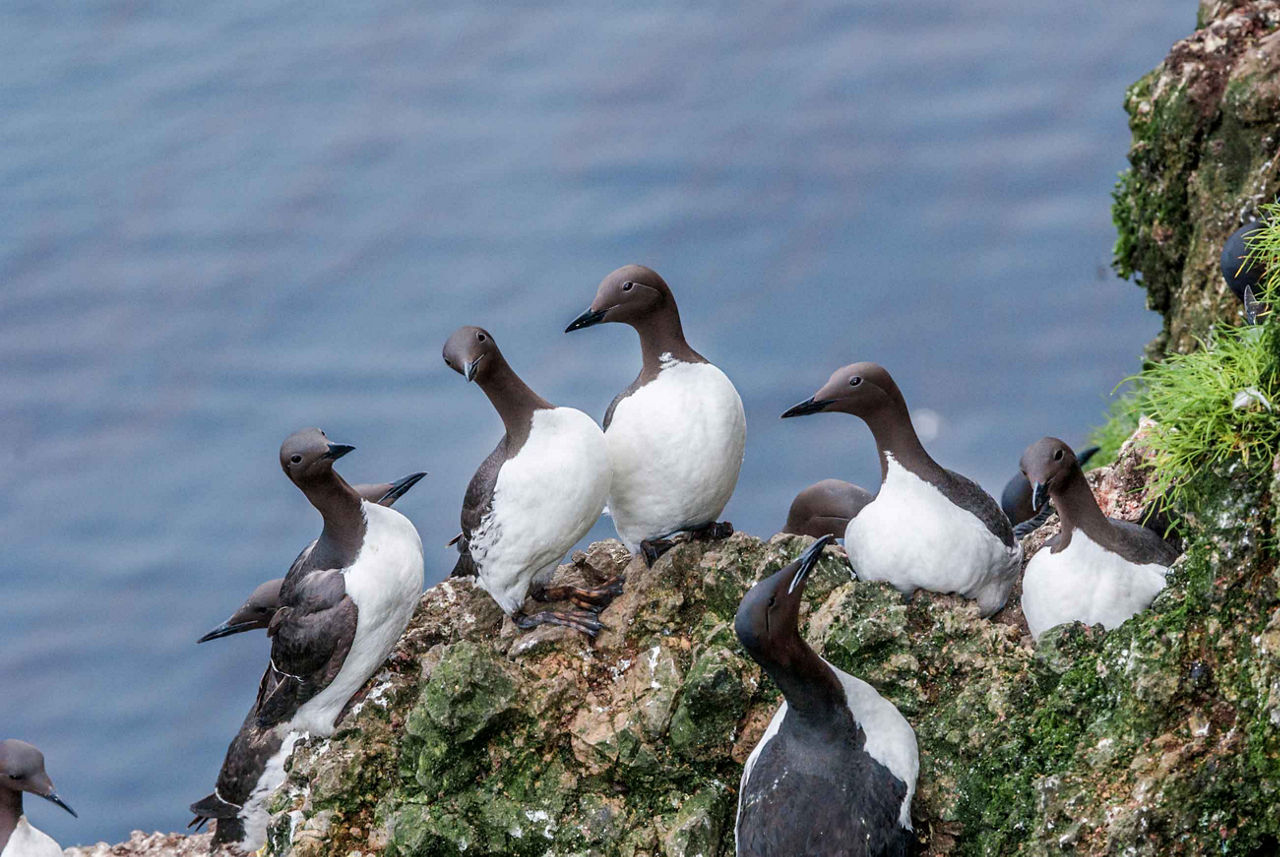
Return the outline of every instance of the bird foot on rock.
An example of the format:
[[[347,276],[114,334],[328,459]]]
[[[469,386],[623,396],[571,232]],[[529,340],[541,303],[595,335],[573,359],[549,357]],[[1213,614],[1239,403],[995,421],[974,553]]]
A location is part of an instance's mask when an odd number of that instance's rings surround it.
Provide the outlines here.
[[[606,607],[618,596],[622,594],[626,575],[620,575],[598,586],[592,587],[581,587],[570,585],[546,586],[533,589],[529,594],[535,601],[546,602],[569,601],[576,606],[591,613],[598,613]]]
[[[531,614],[517,613],[512,616],[513,621],[521,630],[529,630],[545,624],[558,625],[576,630],[594,639],[598,633],[606,628],[593,613],[580,610],[569,610],[563,611],[547,610]]]

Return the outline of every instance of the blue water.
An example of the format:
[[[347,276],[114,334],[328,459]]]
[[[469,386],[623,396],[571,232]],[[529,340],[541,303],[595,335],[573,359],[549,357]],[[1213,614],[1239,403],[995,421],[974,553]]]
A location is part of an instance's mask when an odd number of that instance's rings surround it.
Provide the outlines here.
[[[1110,275],[1109,192],[1128,145],[1122,92],[1195,25],[1191,0],[1086,2],[656,4],[625,11],[582,5],[244,2],[174,5],[10,1],[0,7],[0,537],[0,734],[36,742],[78,821],[37,800],[31,818],[67,845],[183,826],[188,802],[209,792],[226,745],[252,698],[266,651],[261,635],[194,646],[260,580],[279,575],[318,528],[317,517],[277,469],[276,448],[292,429],[313,424],[360,448],[340,468],[353,481],[386,480],[421,468],[431,473],[399,506],[421,529],[431,582],[448,573],[460,499],[469,476],[502,432],[485,398],[442,365],[440,346],[459,324],[487,325],[526,380],[549,399],[600,414],[639,366],[634,333],[615,325],[563,336],[606,272],[631,260],[655,266],[676,289],[690,341],[736,381],[750,418],[746,463],[726,517],[750,533],[773,534],[797,488],[833,474],[872,485],[879,474],[868,432],[851,417],[776,418],[845,362],[874,358],[893,371],[913,408],[935,412],[934,456],[997,492],[1026,444],[1048,432],[1079,442],[1159,324],[1136,288]]]

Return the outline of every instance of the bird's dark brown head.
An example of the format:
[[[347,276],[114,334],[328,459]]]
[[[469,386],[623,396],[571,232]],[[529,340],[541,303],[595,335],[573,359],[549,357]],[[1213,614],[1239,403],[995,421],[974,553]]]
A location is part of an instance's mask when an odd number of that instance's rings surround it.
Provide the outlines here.
[[[1078,469],[1077,457],[1070,447],[1062,440],[1052,437],[1045,437],[1026,448],[1021,458],[1020,465],[1022,473],[1032,485],[1032,507],[1038,512],[1049,499],[1051,494],[1063,488]]]
[[[661,276],[651,269],[640,265],[626,265],[612,272],[601,281],[595,298],[588,309],[565,329],[569,332],[602,323],[620,322],[635,326],[654,313],[675,306],[672,292]]]
[[[25,742],[14,739],[0,740],[0,788],[12,791],[31,793],[58,805],[74,816],[78,815],[57,794],[53,784],[46,772],[43,754],[35,747]]]
[[[286,475],[297,485],[325,476],[331,472],[335,461],[354,450],[354,446],[330,442],[324,432],[317,428],[305,428],[293,433],[285,440],[280,449],[280,464]]]
[[[808,577],[822,555],[824,549],[832,540],[832,536],[822,536],[803,552],[799,558],[771,576],[758,583],[744,596],[735,616],[735,632],[748,652],[758,663],[785,667],[800,654],[804,645],[799,635],[799,614]]]
[[[884,368],[872,362],[860,362],[845,366],[833,373],[826,384],[810,398],[792,407],[782,414],[783,419],[823,412],[844,412],[867,419],[882,408],[895,405],[905,407],[905,402],[897,386]]]
[[[447,366],[462,375],[468,381],[475,381],[482,384],[490,375],[501,358],[501,353],[492,335],[482,328],[473,326],[464,326],[455,331],[446,342],[443,349],[443,357]]]

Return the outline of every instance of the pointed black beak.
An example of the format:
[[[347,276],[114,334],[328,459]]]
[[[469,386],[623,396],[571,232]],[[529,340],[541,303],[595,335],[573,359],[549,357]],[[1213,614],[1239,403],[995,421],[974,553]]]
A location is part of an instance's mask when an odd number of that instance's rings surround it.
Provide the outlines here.
[[[355,450],[355,446],[344,444],[329,443],[328,450],[324,457],[334,460],[340,459],[347,454]]]
[[[65,803],[55,791],[48,794],[40,796],[64,809],[74,817],[78,818],[78,814],[66,803]]]
[[[571,332],[595,325],[602,322],[608,310],[594,310],[588,309],[580,315],[569,325],[565,328],[565,333]]]
[[[464,377],[467,382],[472,382],[478,370],[478,366],[484,355],[482,354],[473,360],[465,363],[463,369],[463,373]]]
[[[821,537],[802,553],[799,559],[799,568],[787,590],[789,595],[798,587],[801,586],[814,566],[815,567],[825,548],[834,538],[829,534]]]
[[[781,416],[783,419],[813,414],[820,412],[826,408],[834,400],[815,400],[812,396],[810,398],[793,406],[784,412]]]
[[[388,505],[398,499],[406,493],[423,478],[428,475],[426,472],[417,472],[404,477],[397,481],[392,483],[390,489],[377,500],[378,505]]]
[[[1083,468],[1086,463],[1100,450],[1099,446],[1093,445],[1076,452],[1077,463]]]
[[[217,639],[252,630],[262,626],[253,622],[246,622],[234,623],[226,622],[215,628],[197,640],[198,644]]]
[[[1038,482],[1033,484],[1032,491],[1032,507],[1035,512],[1039,512],[1049,500],[1048,486],[1047,483],[1040,483]]]

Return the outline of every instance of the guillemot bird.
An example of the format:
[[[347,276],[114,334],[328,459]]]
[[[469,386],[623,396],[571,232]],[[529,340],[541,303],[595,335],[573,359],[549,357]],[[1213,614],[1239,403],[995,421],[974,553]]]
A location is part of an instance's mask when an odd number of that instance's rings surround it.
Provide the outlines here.
[[[838,369],[816,395],[784,412],[783,418],[826,412],[842,412],[859,416],[873,432],[881,463],[882,481],[878,494],[850,522],[845,533],[845,547],[857,576],[864,580],[889,582],[907,596],[916,589],[957,594],[977,601],[982,616],[990,616],[1004,605],[1020,569],[1022,551],[1009,521],[993,498],[974,482],[937,464],[925,451],[912,424],[904,397],[886,370],[875,363],[861,362]]]
[[[318,428],[292,434],[281,447],[279,461],[286,475],[320,513],[324,524],[320,537],[301,553],[284,578],[279,595],[279,606],[267,629],[272,642],[271,657],[253,706],[227,752],[214,793],[192,805],[196,824],[216,818],[215,844],[234,843],[246,851],[257,851],[265,839],[267,814],[263,802],[284,779],[284,765],[297,739],[303,735],[329,736],[352,698],[385,660],[406,628],[423,586],[423,556],[419,535],[408,519],[395,510],[365,500],[333,470],[334,462],[355,448],[330,442]]]
[[[23,811],[23,792],[31,793],[55,804],[77,818],[76,813],[57,793],[51,780],[46,772],[43,754],[31,744],[15,739],[0,740],[0,857],[62,857],[63,850],[54,839],[31,825]]]
[[[918,750],[914,731],[899,711],[868,684],[826,663],[800,636],[797,624],[807,577],[832,537],[823,535],[799,559],[750,589],[736,613],[734,630],[748,653],[780,688],[785,699],[746,762],[741,781],[735,833],[737,857],[776,857],[780,855],[863,857],[907,854],[911,839],[910,806],[918,775]]]
[[[613,471],[613,483],[608,503],[619,537],[633,553],[641,550],[650,563],[673,544],[671,537],[681,532],[714,539],[732,534],[732,525],[717,520],[734,491],[744,455],[746,424],[741,398],[726,375],[689,346],[685,339],[676,302],[669,286],[654,270],[630,264],[605,276],[590,307],[566,328],[566,333],[606,322],[629,323],[639,334],[643,363],[638,377],[610,403],[603,422]]]
[[[1266,226],[1264,222],[1257,220],[1245,224],[1232,233],[1224,244],[1220,257],[1220,270],[1227,285],[1243,303],[1246,319],[1249,324],[1256,324],[1260,316],[1265,315],[1268,309],[1256,298],[1260,285],[1266,276],[1265,266],[1259,258],[1250,254],[1250,244]]]
[[[252,630],[267,628],[280,605],[279,597],[284,578],[278,578],[260,584],[237,610],[223,623],[196,641],[200,643]],[[389,507],[428,474],[424,472],[417,472],[390,483],[361,484],[350,486],[363,500]],[[314,542],[303,549],[303,555],[312,549]]]
[[[443,349],[444,363],[481,388],[501,418],[506,433],[469,481],[461,512],[462,536],[456,540],[460,556],[453,575],[475,574],[480,584],[522,630],[545,624],[564,625],[594,637],[602,627],[595,614],[622,590],[618,579],[592,589],[569,586],[547,587],[541,585],[567,551],[588,532],[601,515],[609,489],[610,469],[605,439],[597,423],[580,410],[552,405],[527,386],[511,368],[488,330],[466,325],[450,336]],[[573,601],[581,610],[523,612],[523,604],[529,595],[540,601]]]
[[[1021,459],[1022,470],[1033,485],[1034,504],[1038,508],[1051,499],[1061,519],[1061,529],[1028,562],[1023,581],[1022,606],[1031,634],[1037,638],[1050,627],[1073,621],[1113,628],[1148,606],[1165,585],[1167,568],[1177,557],[1179,552],[1148,528],[1103,516],[1071,448],[1058,438],[1046,437],[1027,448]]]
[[[1052,512],[1051,506],[1046,504],[1038,510],[1032,504],[1032,486],[1020,469],[1006,484],[1002,492],[1000,500],[1001,508],[1014,526],[1015,536],[1020,538],[1044,524]],[[1077,459],[1082,468],[1099,450],[1099,446],[1090,446],[1076,453]]]
[[[782,532],[792,534],[819,537],[826,535],[842,538],[850,521],[869,503],[874,499],[874,495],[855,484],[836,479],[826,479],[805,488],[796,495],[789,509],[787,520]]]

